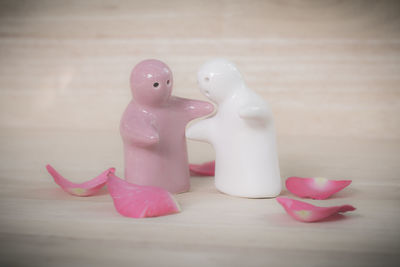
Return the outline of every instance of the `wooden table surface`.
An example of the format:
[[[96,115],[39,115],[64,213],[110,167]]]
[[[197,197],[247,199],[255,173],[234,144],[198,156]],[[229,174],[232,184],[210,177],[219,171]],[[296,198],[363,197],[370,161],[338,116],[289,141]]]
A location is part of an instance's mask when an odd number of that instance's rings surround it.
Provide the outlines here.
[[[0,1],[0,265],[5,266],[400,266],[400,171],[400,4],[394,1],[69,1]],[[130,98],[128,79],[131,68],[141,60],[150,57],[166,61],[174,73],[174,94],[204,100],[196,85],[196,70],[206,59],[224,57],[234,61],[242,72],[249,86],[258,92],[270,103],[275,116],[282,178],[293,176],[321,176],[336,179],[353,179],[352,185],[329,200],[308,202],[320,205],[353,204],[358,210],[328,221],[308,224],[292,220],[274,199],[246,199],[227,196],[216,191],[212,178],[191,177],[192,191],[176,196],[183,210],[177,215],[137,220],[123,217],[116,212],[106,190],[94,197],[82,198],[67,195],[56,186],[44,168],[48,162],[73,181],[83,181],[112,166],[117,167],[117,175],[123,176],[122,147],[118,131],[119,119]],[[215,154],[209,145],[188,141],[190,162],[213,160]]]

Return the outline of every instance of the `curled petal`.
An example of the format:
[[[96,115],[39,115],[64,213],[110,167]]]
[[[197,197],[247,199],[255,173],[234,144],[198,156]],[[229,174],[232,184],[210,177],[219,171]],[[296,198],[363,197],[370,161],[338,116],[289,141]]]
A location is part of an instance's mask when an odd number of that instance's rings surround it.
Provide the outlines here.
[[[181,212],[177,202],[169,192],[161,188],[152,186],[142,186],[129,183],[119,178],[112,173],[109,172],[107,186],[114,203],[116,210],[122,215],[128,217],[135,218],[156,217]]]
[[[72,195],[79,196],[90,196],[96,193],[106,184],[109,173],[114,173],[116,169],[112,168],[105,171],[98,176],[88,181],[81,183],[75,183],[68,180],[59,174],[49,163],[46,167],[47,170],[57,184],[66,192]]]
[[[318,199],[320,200],[329,198],[332,195],[340,191],[346,187],[351,184],[352,180],[328,180],[330,179],[320,177],[316,178],[289,177],[286,181],[286,188],[292,193],[300,197],[307,198]]]
[[[312,205],[302,201],[295,200],[290,198],[282,197],[278,197],[277,200],[284,208],[289,215],[295,219],[299,221],[306,222],[313,222],[320,221],[327,218],[339,213],[356,210],[353,206],[349,205],[336,206],[326,207],[320,207]]]
[[[212,161],[201,164],[189,164],[189,168],[192,175],[199,176],[214,176],[215,174],[215,161]]]

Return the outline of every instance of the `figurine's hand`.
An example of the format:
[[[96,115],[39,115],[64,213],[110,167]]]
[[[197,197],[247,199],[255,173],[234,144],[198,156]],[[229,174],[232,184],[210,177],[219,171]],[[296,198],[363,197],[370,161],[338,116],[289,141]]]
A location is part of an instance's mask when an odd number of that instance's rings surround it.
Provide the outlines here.
[[[158,143],[159,141],[159,135],[157,131],[152,127],[150,127],[143,129],[132,128],[126,125],[121,125],[121,134],[123,138],[124,142],[130,142],[140,146],[150,146]]]
[[[184,101],[184,112],[186,112],[187,113],[189,117],[189,121],[198,118],[211,114],[214,110],[214,105],[208,102],[204,101],[188,99],[183,99]]]
[[[156,132],[149,134],[145,135],[145,134],[140,135],[136,135],[136,138],[133,138],[132,141],[138,145],[145,146],[150,146],[159,143],[159,136],[157,132]]]
[[[196,117],[200,117],[211,114],[214,110],[214,105],[208,102],[202,101],[193,101],[192,105],[191,106],[191,110],[192,108],[194,112],[196,116]]]
[[[196,127],[194,127],[195,125],[192,126],[186,129],[185,134],[186,138],[191,139],[197,139],[198,135],[196,132]]]
[[[187,129],[185,134],[187,138],[200,141],[211,142],[212,123],[212,119],[205,119],[194,124]]]
[[[158,133],[153,133],[153,134],[146,136],[145,136],[143,140],[140,140],[140,144],[147,145],[149,146],[152,145],[159,143],[159,137]]]
[[[246,106],[248,107],[244,107],[239,110],[239,116],[243,119],[255,119],[264,120],[268,118],[269,112],[267,109],[268,108],[257,106]]]

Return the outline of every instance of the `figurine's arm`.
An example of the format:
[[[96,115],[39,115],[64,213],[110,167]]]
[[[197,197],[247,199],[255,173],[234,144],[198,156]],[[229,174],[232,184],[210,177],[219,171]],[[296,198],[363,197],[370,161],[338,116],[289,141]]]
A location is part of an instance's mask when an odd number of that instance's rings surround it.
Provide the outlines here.
[[[186,131],[186,137],[190,139],[211,143],[212,143],[214,127],[214,120],[213,118],[209,118],[207,119],[201,120],[195,123],[189,127]]]
[[[213,104],[209,103],[209,102],[191,99],[181,98],[177,98],[177,99],[180,103],[181,108],[183,108],[183,112],[187,115],[188,121],[205,116],[210,114],[214,111],[214,107]]]
[[[155,126],[149,118],[144,117],[140,117],[135,114],[130,114],[130,116],[126,114],[121,121],[120,128],[121,135],[125,143],[126,142],[131,142],[138,145],[145,146],[150,146],[159,142],[159,135],[157,130]]]
[[[265,120],[269,117],[270,113],[270,112],[267,107],[261,106],[246,106],[239,109],[239,116],[243,119],[252,119]]]
[[[159,136],[155,129],[151,129],[150,127],[146,130],[142,128],[141,130],[134,129],[130,129],[127,127],[128,128],[123,131],[121,129],[121,133],[126,141],[129,141],[138,145],[145,146],[150,146],[159,142]],[[124,126],[120,125],[122,126],[120,127],[126,127]]]

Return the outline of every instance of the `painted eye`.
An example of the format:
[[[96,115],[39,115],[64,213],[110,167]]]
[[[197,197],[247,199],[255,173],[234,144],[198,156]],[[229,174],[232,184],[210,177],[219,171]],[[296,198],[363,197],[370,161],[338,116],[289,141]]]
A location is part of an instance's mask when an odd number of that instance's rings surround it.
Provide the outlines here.
[[[209,77],[205,77],[204,80],[205,82],[209,82],[210,80],[210,78]]]
[[[166,84],[167,83],[168,86],[170,84],[170,80],[167,80]]]
[[[153,85],[153,87],[157,88],[159,85],[158,81],[157,83],[156,81]]]

